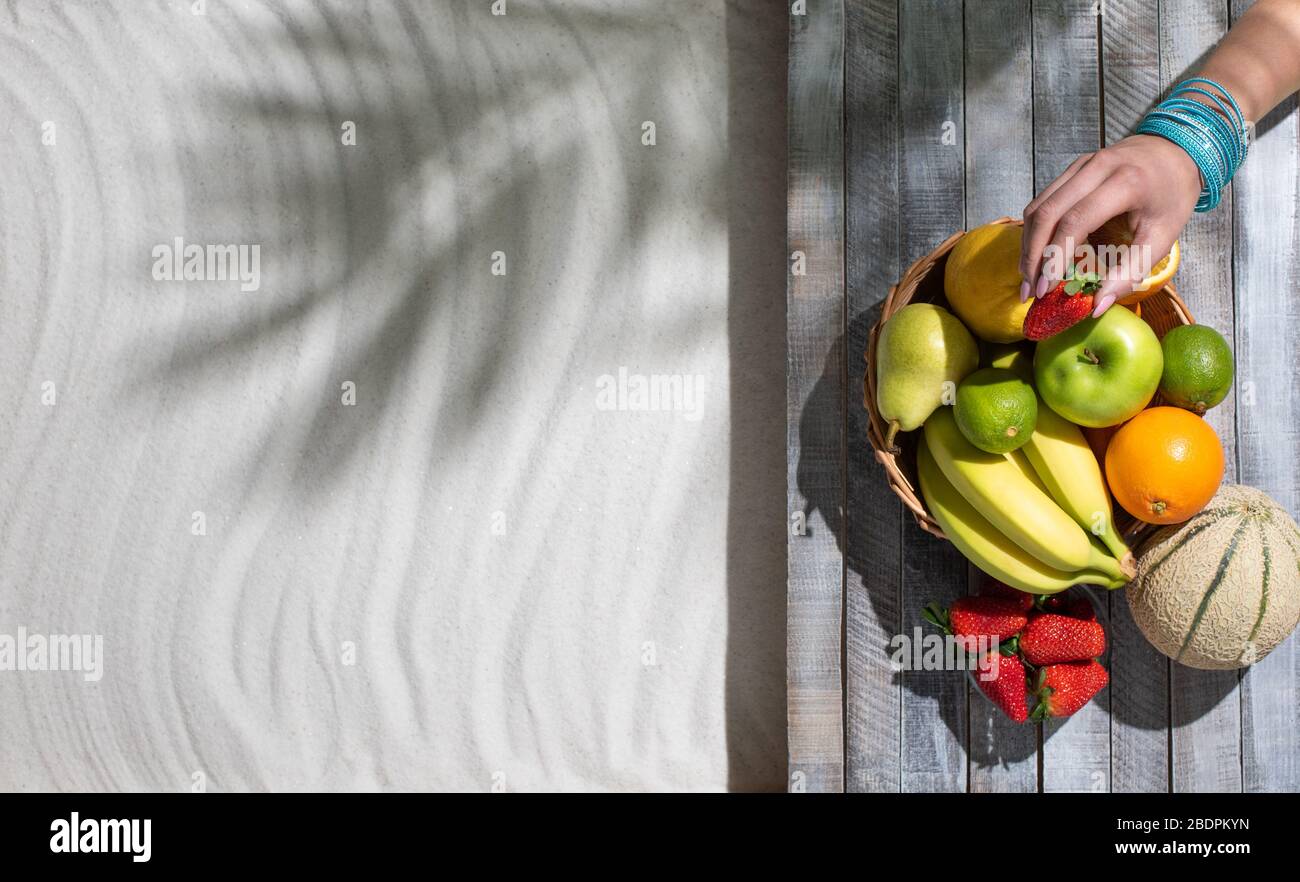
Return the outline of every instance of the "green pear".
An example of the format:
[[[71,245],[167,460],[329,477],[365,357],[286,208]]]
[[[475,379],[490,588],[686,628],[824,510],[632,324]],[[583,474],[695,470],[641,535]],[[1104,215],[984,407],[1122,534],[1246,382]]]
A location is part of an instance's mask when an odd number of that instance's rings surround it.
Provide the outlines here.
[[[979,351],[975,340],[960,320],[943,308],[927,303],[912,303],[900,309],[882,327],[877,346],[877,404],[881,415],[889,424],[885,445],[894,450],[896,432],[916,430],[940,405],[953,403],[956,385],[978,366]]]

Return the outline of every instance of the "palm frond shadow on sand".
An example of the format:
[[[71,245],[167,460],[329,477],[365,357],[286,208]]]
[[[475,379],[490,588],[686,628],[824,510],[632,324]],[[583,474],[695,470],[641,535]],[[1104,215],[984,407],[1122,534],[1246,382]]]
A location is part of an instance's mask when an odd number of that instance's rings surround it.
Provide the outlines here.
[[[463,280],[484,270],[487,252],[501,247],[515,266],[556,257],[536,252],[539,224],[556,231],[574,227],[584,205],[546,185],[571,175],[586,134],[545,115],[578,99],[572,62],[554,63],[539,56],[490,57],[517,88],[508,93],[465,77],[459,54],[495,51],[473,40],[441,55],[418,46],[430,28],[472,28],[459,8],[449,21],[429,22],[398,3],[405,34],[376,34],[369,11],[356,16],[324,3],[310,28],[279,12],[280,29],[229,35],[254,64],[284,54],[305,61],[316,93],[282,89],[274,75],[259,77],[256,91],[218,87],[201,99],[260,148],[267,164],[230,183],[211,177],[232,149],[227,132],[213,132],[182,165],[187,190],[201,193],[187,236],[226,230],[225,241],[249,241],[248,219],[257,219],[268,254],[262,269],[275,294],[232,316],[216,311],[184,317],[176,344],[140,370],[138,387],[146,395],[186,378],[212,377],[283,348],[333,334],[335,344],[312,370],[330,377],[311,391],[288,389],[290,413],[266,430],[254,456],[265,457],[280,426],[308,425],[283,451],[294,464],[293,492],[306,499],[328,492],[369,445],[384,413],[401,408],[406,381],[433,346],[458,345],[467,371],[448,381],[428,415],[430,466],[447,446],[483,444],[478,419],[517,364],[513,353],[531,329],[512,297],[546,297],[546,291],[501,290],[475,302],[474,316],[492,315],[490,326],[460,330],[471,292]],[[708,171],[721,198],[705,200],[706,217],[728,227],[732,441],[727,538],[726,733],[731,789],[782,789],[785,781],[783,372],[784,368],[784,101],[786,17],[780,6],[734,0],[725,6],[728,53],[727,164]],[[539,26],[560,27],[588,68],[614,66],[602,53],[621,52],[618,69],[636,72],[632,108],[663,106],[664,56],[650,39],[627,56],[627,41],[665,16],[563,6],[510,9],[513,22],[535,13]],[[603,278],[672,223],[659,178],[627,164],[619,170],[632,203],[618,229],[608,230],[593,272]],[[546,150],[484,138],[479,128],[501,132],[500,117],[532,112],[548,134]],[[365,419],[339,419],[339,379],[354,379],[365,395]],[[367,150],[351,150],[338,142],[340,120],[352,120]],[[477,151],[487,144],[500,160],[487,172]],[[595,317],[574,338],[600,336]],[[245,474],[248,462],[233,462],[231,475]]]
[[[231,148],[224,139],[200,147],[188,185],[208,196],[192,223],[203,229],[239,230],[248,218],[282,218],[260,240],[265,251],[263,303],[224,319],[215,331],[210,322],[187,322],[176,345],[144,368],[144,389],[244,362],[271,346],[294,345],[312,327],[346,325],[331,356],[330,376],[359,383],[358,409],[370,411],[366,419],[338,419],[337,381],[313,405],[298,397],[299,415],[309,417],[299,472],[304,492],[324,491],[366,444],[368,430],[403,395],[405,378],[419,366],[421,347],[452,342],[475,355],[455,394],[441,396],[430,421],[442,446],[471,441],[477,411],[495,392],[510,363],[510,344],[528,331],[510,302],[511,286],[474,286],[474,312],[494,315],[490,346],[478,346],[455,328],[468,303],[467,278],[481,276],[491,250],[501,248],[517,266],[529,265],[532,237],[515,233],[516,219],[539,213],[541,183],[564,173],[569,152],[579,147],[579,132],[552,139],[525,172],[505,166],[487,177],[469,161],[477,136],[447,109],[479,108],[480,119],[505,112],[506,96],[460,87],[449,62],[434,59],[421,76],[406,76],[382,102],[346,101],[349,85],[320,76],[321,99],[312,101],[268,85],[257,96],[226,89],[204,97],[217,116],[231,117],[263,139],[274,167],[250,171],[243,187],[216,187],[206,173],[205,151],[215,158]],[[295,26],[284,33],[251,38],[257,51],[331,60],[373,81],[389,62],[383,47],[340,24],[314,32]],[[580,208],[572,195],[557,201],[553,189],[544,204],[554,226],[567,226]],[[545,70],[531,72],[556,95],[565,97],[572,84]],[[340,120],[354,122],[363,151],[340,143]],[[331,248],[338,257],[323,269],[316,255]],[[501,161],[513,159],[510,145],[500,145]],[[331,139],[332,151],[321,151],[321,138]]]

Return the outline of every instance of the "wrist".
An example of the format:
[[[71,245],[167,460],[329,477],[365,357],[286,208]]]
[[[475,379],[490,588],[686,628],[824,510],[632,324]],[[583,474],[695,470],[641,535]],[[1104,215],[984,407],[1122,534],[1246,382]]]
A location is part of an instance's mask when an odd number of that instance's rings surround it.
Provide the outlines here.
[[[1187,154],[1199,170],[1202,186],[1195,208],[1197,212],[1211,211],[1218,204],[1222,193],[1245,158],[1248,148],[1247,127],[1243,112],[1232,94],[1217,82],[1202,78],[1193,78],[1176,85],[1168,97],[1147,114],[1138,127],[1137,133],[1157,136],[1171,142]]]
[[[1138,135],[1134,137],[1152,141],[1151,146],[1160,156],[1159,167],[1166,170],[1175,189],[1189,197],[1189,203],[1194,203],[1205,185],[1205,181],[1196,162],[1184,148],[1175,143],[1157,135]]]
[[[1235,122],[1230,114],[1224,108],[1205,96],[1191,94],[1190,99],[1203,105],[1223,119],[1231,126]],[[1255,117],[1251,113],[1245,102],[1239,100],[1238,105],[1244,119],[1247,132],[1253,131]]]

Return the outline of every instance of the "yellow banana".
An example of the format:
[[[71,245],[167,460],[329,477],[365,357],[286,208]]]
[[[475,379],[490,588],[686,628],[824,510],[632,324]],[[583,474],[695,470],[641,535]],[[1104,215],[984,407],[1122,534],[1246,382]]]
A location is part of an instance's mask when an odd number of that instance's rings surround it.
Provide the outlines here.
[[[940,408],[925,423],[924,433],[927,445],[943,473],[964,498],[992,524],[1022,548],[1051,567],[1068,572],[1091,569],[1104,573],[1112,579],[1124,578],[1118,562],[1092,545],[1086,532],[1035,482],[1026,477],[1019,466],[1005,455],[987,453],[976,448],[961,435],[950,408]]]
[[[1111,588],[1120,587],[1124,582],[1094,571],[1066,572],[1050,567],[1023,549],[996,529],[951,485],[922,440],[918,447],[918,471],[922,494],[930,511],[954,545],[979,569],[1015,588],[1035,594],[1053,594],[1076,584],[1096,584]]]
[[[1040,399],[1036,426],[1029,440],[1017,453],[1023,453],[1051,496],[1082,528],[1097,536],[1119,561],[1122,571],[1131,578],[1136,572],[1134,556],[1114,524],[1110,495],[1093,451],[1079,428],[1054,412]]]

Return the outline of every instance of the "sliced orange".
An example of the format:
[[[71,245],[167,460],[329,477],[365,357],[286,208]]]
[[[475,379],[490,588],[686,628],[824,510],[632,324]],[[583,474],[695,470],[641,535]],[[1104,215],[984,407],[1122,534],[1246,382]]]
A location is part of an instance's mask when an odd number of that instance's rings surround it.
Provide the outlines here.
[[[1130,305],[1141,301],[1162,289],[1172,279],[1178,268],[1181,258],[1180,242],[1175,241],[1169,253],[1155,264],[1144,280],[1127,296],[1117,301],[1123,305]],[[1096,249],[1102,246],[1131,245],[1134,238],[1123,216],[1110,219],[1089,237],[1089,243]]]

